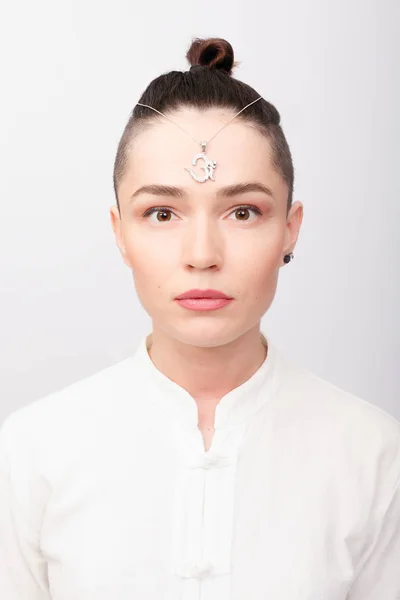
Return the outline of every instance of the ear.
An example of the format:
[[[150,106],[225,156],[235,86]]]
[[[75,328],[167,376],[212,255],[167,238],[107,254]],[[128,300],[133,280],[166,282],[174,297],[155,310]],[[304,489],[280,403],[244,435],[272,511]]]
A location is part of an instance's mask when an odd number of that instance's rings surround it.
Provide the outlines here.
[[[126,265],[130,268],[132,268],[130,263],[127,257],[126,250],[123,237],[123,233],[121,219],[119,213],[118,207],[114,204],[110,209],[110,216],[112,228],[115,236],[116,242],[122,257]]]
[[[297,242],[303,218],[303,205],[300,201],[296,201],[291,207],[288,214],[287,218],[285,235],[284,248],[284,255],[289,254],[293,252]]]

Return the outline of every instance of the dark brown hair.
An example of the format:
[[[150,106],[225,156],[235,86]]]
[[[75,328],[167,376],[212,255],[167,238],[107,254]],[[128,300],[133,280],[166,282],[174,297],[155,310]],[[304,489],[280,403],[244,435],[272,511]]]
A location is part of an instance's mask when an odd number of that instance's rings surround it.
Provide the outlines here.
[[[226,40],[218,38],[194,39],[186,55],[191,67],[189,71],[173,71],[160,75],[151,82],[141,96],[139,102],[151,106],[157,110],[166,113],[182,107],[209,108],[217,106],[232,109],[236,112],[260,96],[253,88],[231,76],[232,70],[235,65],[233,47]],[[257,127],[269,140],[272,151],[272,163],[287,185],[289,190],[287,204],[287,212],[292,204],[294,177],[294,170],[291,153],[280,123],[280,115],[276,108],[264,98],[245,109],[237,118],[250,123]],[[135,105],[119,142],[114,165],[113,183],[118,209],[120,209],[118,199],[118,187],[124,176],[127,168],[130,145],[135,135],[147,124],[161,117],[148,108]]]

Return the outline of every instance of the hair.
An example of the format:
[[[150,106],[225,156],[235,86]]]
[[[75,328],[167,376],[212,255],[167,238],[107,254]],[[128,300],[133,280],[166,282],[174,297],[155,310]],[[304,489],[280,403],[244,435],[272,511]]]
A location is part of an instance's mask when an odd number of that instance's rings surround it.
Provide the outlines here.
[[[197,39],[193,40],[186,57],[192,67],[187,71],[172,71],[161,75],[151,81],[138,102],[151,106],[162,113],[171,112],[182,107],[194,107],[200,109],[218,107],[232,109],[236,112],[260,96],[252,87],[232,76],[232,71],[235,66],[233,48],[229,42],[220,38]],[[271,157],[273,166],[288,186],[287,212],[292,205],[294,178],[294,169],[291,153],[280,123],[280,114],[274,105],[262,98],[240,114],[237,118],[254,126],[269,140],[272,152]],[[155,112],[145,107],[135,105],[128,120],[118,145],[114,166],[113,183],[119,213],[118,188],[126,173],[131,145],[134,138],[144,127],[160,118]]]

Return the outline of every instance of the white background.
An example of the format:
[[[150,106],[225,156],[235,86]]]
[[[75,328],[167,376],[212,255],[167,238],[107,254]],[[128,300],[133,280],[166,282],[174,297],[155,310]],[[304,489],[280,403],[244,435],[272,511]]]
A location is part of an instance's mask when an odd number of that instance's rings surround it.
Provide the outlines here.
[[[240,65],[234,75],[248,83],[278,108],[294,159],[296,174],[294,199],[304,203],[304,220],[293,263],[282,269],[275,302],[262,321],[262,329],[286,353],[317,374],[400,418],[399,393],[399,225],[400,221],[399,144],[400,3],[395,0],[273,1],[155,2],[67,0],[24,0],[4,4],[0,25],[1,87],[0,134],[1,188],[0,251],[1,331],[0,354],[0,422],[13,410],[127,357],[134,351],[141,336],[150,331],[151,322],[138,300],[130,271],[123,263],[114,240],[108,209],[113,204],[112,171],[117,144],[132,108],[151,79],[168,70],[188,68],[184,54],[193,37],[223,36],[231,42]]]

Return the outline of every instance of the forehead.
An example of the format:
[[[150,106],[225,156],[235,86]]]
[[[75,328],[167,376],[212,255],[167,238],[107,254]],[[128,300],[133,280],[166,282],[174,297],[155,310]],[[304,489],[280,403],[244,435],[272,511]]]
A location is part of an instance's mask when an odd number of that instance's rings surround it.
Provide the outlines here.
[[[213,137],[233,116],[234,112],[216,108],[204,110],[187,109],[166,113],[176,124],[172,123],[163,117],[158,116],[134,138],[129,151],[126,176],[122,185],[128,194],[143,185],[157,184],[184,187],[188,189],[198,190],[199,185],[184,168],[192,169],[200,176],[205,175],[201,167],[205,164],[200,160],[195,168],[191,162],[194,156],[203,150],[198,142],[206,141]],[[238,118],[229,123],[206,147],[206,155],[210,160],[217,161],[214,173],[215,182],[207,181],[202,188],[203,193],[215,193],[218,188],[237,183],[256,181],[266,184],[278,196],[286,186],[273,167],[271,160],[271,147],[268,139],[251,124]]]

